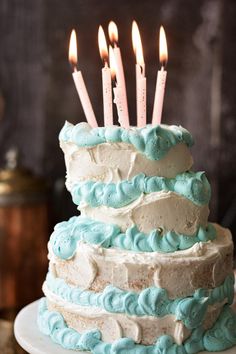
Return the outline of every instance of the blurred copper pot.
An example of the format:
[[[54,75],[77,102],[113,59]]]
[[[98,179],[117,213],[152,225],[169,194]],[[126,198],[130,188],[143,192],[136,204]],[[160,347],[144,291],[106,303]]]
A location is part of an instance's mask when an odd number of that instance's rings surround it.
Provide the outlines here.
[[[47,190],[45,182],[41,179],[34,176],[28,171],[17,166],[17,153],[14,149],[7,152],[7,165],[5,169],[0,170],[0,309],[14,308],[18,308],[40,296],[41,296],[41,287],[47,266],[47,261],[46,256],[47,252],[46,248],[48,237],[48,221]]]

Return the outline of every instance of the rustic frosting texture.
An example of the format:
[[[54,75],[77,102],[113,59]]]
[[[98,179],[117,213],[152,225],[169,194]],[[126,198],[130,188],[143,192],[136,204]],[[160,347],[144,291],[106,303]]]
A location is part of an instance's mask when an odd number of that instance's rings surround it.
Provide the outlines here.
[[[213,224],[208,224],[207,228],[199,227],[199,228],[195,235],[181,235],[172,231],[163,234],[162,231],[157,229],[152,231],[148,234],[141,232],[135,225],[129,228],[123,234],[119,226],[98,221],[82,216],[75,216],[64,222],[57,224],[50,238],[50,242],[52,246],[53,251],[56,256],[62,259],[69,259],[75,254],[78,241],[81,240],[88,243],[98,245],[104,248],[108,248],[112,247],[141,252],[162,252],[167,253],[190,248],[197,242],[207,242],[216,238],[216,231]]]
[[[206,314],[208,306],[225,301],[232,305],[234,294],[234,275],[228,276],[222,285],[211,290],[207,289],[199,289],[190,297],[180,298],[173,300],[169,298],[165,289],[155,287],[147,288],[139,293],[119,289],[113,286],[108,286],[100,293],[89,291],[68,285],[63,279],[55,278],[52,274],[48,273],[45,285],[45,291],[49,290],[63,299],[74,304],[84,306],[88,306],[102,308],[111,313],[124,313],[133,316],[148,316],[163,317],[169,314],[174,314],[177,320],[181,320],[187,328],[192,329],[199,327],[202,323]]]
[[[236,315],[230,308],[234,295],[234,278],[232,274],[232,263],[233,245],[230,231],[208,221],[211,189],[204,172],[192,172],[192,156],[189,148],[194,144],[189,132],[180,126],[148,125],[142,128],[132,127],[127,129],[117,126],[91,128],[88,123],[71,124],[66,122],[59,135],[60,145],[65,155],[66,173],[66,186],[81,214],[55,226],[48,245],[49,271],[43,286],[43,290],[47,300],[42,299],[39,306],[38,323],[40,330],[66,349],[90,351],[94,354],[195,354],[205,350],[216,351],[227,349],[236,344]]]
[[[132,339],[126,338],[122,338],[111,344],[107,343],[101,341],[101,335],[99,331],[95,329],[80,334],[72,328],[68,328],[61,314],[57,312],[48,311],[46,301],[43,297],[40,303],[38,315],[38,326],[43,333],[50,336],[54,342],[62,346],[67,349],[76,350],[83,350],[90,351],[94,354],[121,354],[125,353],[136,354],[185,354],[194,354],[204,350],[211,351],[218,350],[224,350],[229,348],[236,344],[236,335],[235,326],[236,316],[228,306],[225,306],[219,318],[212,329],[205,331],[200,327],[193,331],[190,338],[186,340],[184,344],[180,345],[175,344],[173,340],[170,336],[166,335],[159,337],[154,345],[147,346],[136,344]]]
[[[59,140],[64,142],[69,141],[81,147],[93,146],[107,142],[122,142],[133,145],[137,150],[145,154],[148,159],[155,160],[160,160],[169,150],[169,149],[179,143],[183,142],[189,147],[193,145],[193,139],[191,135],[187,130],[180,126],[157,125],[157,126],[148,125],[142,128],[138,128],[134,127],[127,130],[127,129],[117,126],[105,127],[91,128],[89,124],[84,122],[75,125],[66,122],[59,135]]]

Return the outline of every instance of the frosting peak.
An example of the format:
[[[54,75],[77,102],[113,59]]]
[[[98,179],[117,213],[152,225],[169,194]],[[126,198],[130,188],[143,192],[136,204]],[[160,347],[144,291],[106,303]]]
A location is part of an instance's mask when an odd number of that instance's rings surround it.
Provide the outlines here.
[[[115,126],[92,128],[89,124],[85,122],[74,125],[68,122],[66,122],[59,135],[59,141],[71,142],[80,147],[89,147],[108,142],[114,143],[121,142],[131,144],[139,151],[146,155],[146,157],[152,160],[160,160],[170,149],[172,147],[179,143],[184,143],[190,148],[193,144],[193,139],[191,135],[187,130],[180,126],[172,125],[170,126],[162,124],[157,126],[147,125],[142,128],[132,127],[128,130],[119,126]]]

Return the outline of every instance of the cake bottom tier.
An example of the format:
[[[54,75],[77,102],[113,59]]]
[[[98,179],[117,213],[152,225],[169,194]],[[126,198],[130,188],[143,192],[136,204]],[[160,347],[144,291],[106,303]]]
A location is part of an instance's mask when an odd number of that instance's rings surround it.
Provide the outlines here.
[[[228,305],[224,306],[223,310],[212,328],[207,330],[200,326],[192,332],[189,338],[184,341],[181,345],[176,344],[172,336],[166,335],[161,336],[151,345],[141,345],[136,343],[133,339],[125,337],[117,340],[112,343],[107,343],[101,339],[101,332],[96,328],[85,331],[81,331],[81,335],[75,328],[71,328],[62,314],[62,308],[54,312],[52,305],[43,298],[40,303],[38,315],[38,321],[39,329],[45,334],[50,336],[54,342],[62,346],[67,349],[90,351],[95,354],[127,354],[125,353],[135,354],[194,354],[205,350],[210,352],[213,351],[221,351],[233,347],[236,343],[236,315]]]

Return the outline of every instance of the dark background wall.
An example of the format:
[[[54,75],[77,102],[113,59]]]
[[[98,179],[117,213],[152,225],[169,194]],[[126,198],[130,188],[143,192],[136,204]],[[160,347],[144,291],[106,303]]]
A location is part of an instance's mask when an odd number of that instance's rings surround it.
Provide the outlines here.
[[[55,220],[60,220],[75,212],[69,197],[62,189],[65,173],[63,157],[58,145],[57,136],[65,120],[75,123],[85,119],[72,79],[67,57],[70,32],[73,27],[77,29],[79,45],[79,66],[83,72],[89,93],[98,118],[102,123],[101,66],[97,42],[97,31],[100,23],[106,28],[109,20],[113,19],[118,25],[128,88],[129,108],[133,123],[135,123],[135,91],[134,58],[131,42],[131,24],[133,19],[137,20],[142,34],[148,81],[148,111],[151,115],[158,62],[157,51],[157,38],[159,26],[163,24],[166,30],[169,50],[168,77],[163,119],[166,124],[181,124],[192,132],[196,142],[193,152],[195,163],[195,169],[206,171],[213,188],[211,219],[216,219],[236,231],[236,150],[235,146],[236,114],[235,86],[236,82],[236,2],[232,0],[153,0],[147,1],[121,0],[114,2],[85,0],[1,0],[0,7],[0,165],[4,165],[4,154],[12,146],[18,147],[21,155],[21,163],[38,174],[43,176],[52,184]]]

